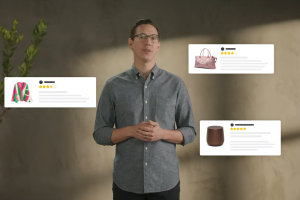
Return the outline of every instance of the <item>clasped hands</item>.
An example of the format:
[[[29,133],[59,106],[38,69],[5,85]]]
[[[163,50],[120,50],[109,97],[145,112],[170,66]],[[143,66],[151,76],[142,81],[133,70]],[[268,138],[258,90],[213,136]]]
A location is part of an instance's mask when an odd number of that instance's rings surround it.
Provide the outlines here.
[[[162,139],[164,139],[164,132],[162,128],[160,127],[158,123],[153,121],[149,120],[149,122],[142,122],[134,126],[133,127],[133,137],[134,137],[143,141],[156,141]]]

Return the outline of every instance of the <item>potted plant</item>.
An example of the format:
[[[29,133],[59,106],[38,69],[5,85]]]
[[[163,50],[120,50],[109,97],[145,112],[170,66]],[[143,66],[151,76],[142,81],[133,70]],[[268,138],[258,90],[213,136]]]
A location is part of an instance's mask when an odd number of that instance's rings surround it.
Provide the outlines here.
[[[16,18],[12,23],[12,27],[10,31],[0,26],[0,32],[2,35],[4,41],[3,60],[2,67],[3,65],[3,70],[2,77],[14,77],[15,73],[11,73],[14,67],[11,63],[14,53],[17,48],[17,44],[23,39],[23,35],[16,36],[17,30],[18,21]],[[20,73],[19,77],[27,77],[29,73],[31,68],[32,68],[34,59],[38,53],[38,49],[39,45],[42,41],[42,39],[46,34],[49,23],[42,19],[37,24],[33,30],[32,34],[33,38],[29,47],[25,52],[26,53],[24,61],[19,67]],[[0,114],[0,124],[4,115],[11,108],[4,108],[4,81],[0,81],[0,104],[2,111]]]

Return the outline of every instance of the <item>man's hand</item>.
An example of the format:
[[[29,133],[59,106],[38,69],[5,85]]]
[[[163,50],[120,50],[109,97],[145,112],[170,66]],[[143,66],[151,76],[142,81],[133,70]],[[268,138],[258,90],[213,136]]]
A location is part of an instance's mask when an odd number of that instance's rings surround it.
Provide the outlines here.
[[[133,127],[133,137],[134,137],[143,141],[156,141],[162,139],[163,139],[164,134],[163,130],[159,125],[158,123],[153,121],[149,120],[149,122],[142,122],[134,126]]]

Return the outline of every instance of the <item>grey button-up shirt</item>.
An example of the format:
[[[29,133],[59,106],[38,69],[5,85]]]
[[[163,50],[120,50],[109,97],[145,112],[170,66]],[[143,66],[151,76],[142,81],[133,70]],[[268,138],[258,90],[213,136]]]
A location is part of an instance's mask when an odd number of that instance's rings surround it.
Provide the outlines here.
[[[164,70],[159,68],[155,65],[146,81],[141,75],[137,69],[132,64],[132,68],[111,78],[106,82],[99,100],[97,111],[93,136],[97,143],[103,145],[114,145],[111,141],[112,130],[129,126],[133,126],[143,121],[147,123],[149,119],[158,123],[162,129],[175,130],[175,121],[178,129],[182,133],[184,140],[181,145],[185,145],[192,142],[196,136],[192,107],[186,86],[181,78]],[[179,161],[176,152],[176,144],[161,140],[153,142],[145,142],[133,137],[116,144],[116,148],[113,173],[113,181],[123,190],[136,193],[149,193],[165,191],[173,188],[179,182]]]

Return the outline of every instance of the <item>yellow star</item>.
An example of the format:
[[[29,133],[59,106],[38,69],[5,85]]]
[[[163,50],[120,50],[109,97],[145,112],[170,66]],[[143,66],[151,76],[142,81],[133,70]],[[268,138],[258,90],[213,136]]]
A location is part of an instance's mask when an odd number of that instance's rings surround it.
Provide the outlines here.
[[[236,130],[236,128],[233,129]]]
[[[42,87],[45,88],[45,85]]]
[[[239,130],[239,128],[236,129]]]
[[[233,130],[233,128],[230,129]]]
[[[41,84],[39,87],[40,88],[42,88]]]
[[[223,55],[223,52],[221,52],[221,55]]]
[[[224,52],[225,56],[227,53],[228,52]]]
[[[52,85],[49,87],[52,88]]]
[[[232,56],[234,53],[235,52],[231,52]]]
[[[246,128],[243,129],[246,130]]]
[[[49,85],[47,85],[47,88],[49,88]]]

